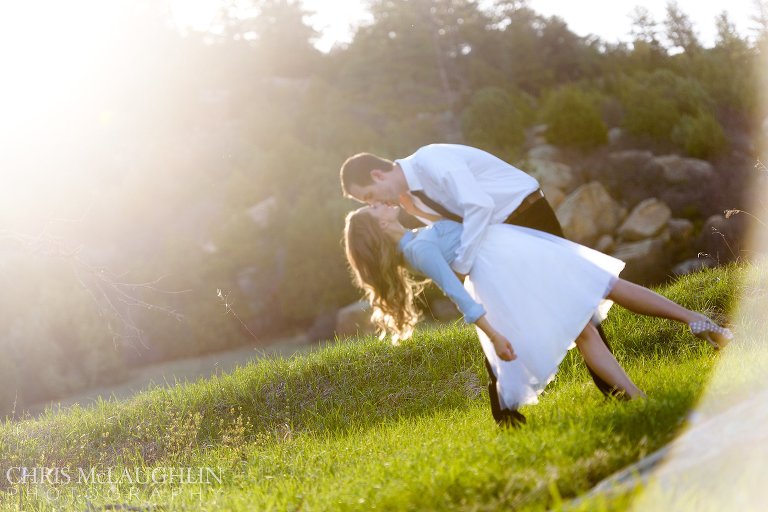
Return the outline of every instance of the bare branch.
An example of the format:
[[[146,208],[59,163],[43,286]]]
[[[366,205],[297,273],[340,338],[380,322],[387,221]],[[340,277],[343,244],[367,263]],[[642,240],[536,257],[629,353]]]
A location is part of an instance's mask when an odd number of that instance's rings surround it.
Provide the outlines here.
[[[139,342],[144,348],[148,348],[144,331],[131,318],[132,309],[138,308],[161,313],[182,321],[184,317],[179,311],[144,300],[139,295],[144,292],[172,295],[186,293],[191,290],[180,290],[174,291],[162,290],[158,286],[164,277],[145,282],[131,282],[122,280],[123,275],[119,275],[86,262],[82,256],[82,246],[68,247],[61,239],[49,234],[49,229],[54,221],[48,221],[38,235],[28,235],[0,229],[0,243],[11,242],[27,253],[57,258],[68,262],[75,278],[91,297],[97,306],[99,315],[104,319],[115,344],[120,338]],[[109,318],[117,319],[117,330]],[[65,219],[54,219],[59,222]]]

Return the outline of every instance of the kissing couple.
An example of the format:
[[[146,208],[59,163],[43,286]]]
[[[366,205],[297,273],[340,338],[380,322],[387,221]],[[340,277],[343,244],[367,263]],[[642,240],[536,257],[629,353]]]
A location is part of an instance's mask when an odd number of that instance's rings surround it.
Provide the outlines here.
[[[570,348],[577,346],[598,389],[604,394],[630,400],[645,397],[615,359],[600,324],[614,302],[636,313],[685,323],[692,333],[720,350],[734,335],[699,312],[694,312],[646,288],[619,278],[625,262],[565,239],[561,226],[535,178],[489,153],[473,147],[453,144],[430,144],[407,157],[392,161],[364,152],[346,159],[340,171],[343,194],[368,205],[347,214],[344,239],[346,254],[357,286],[361,288],[372,306],[372,319],[383,333],[391,333],[393,342],[410,337],[419,317],[414,300],[424,276],[432,280],[456,305],[467,323],[475,324],[489,376],[488,390],[492,415],[499,426],[518,426],[526,420],[517,408],[535,403]],[[401,209],[421,220],[426,226],[410,231],[401,222]]]

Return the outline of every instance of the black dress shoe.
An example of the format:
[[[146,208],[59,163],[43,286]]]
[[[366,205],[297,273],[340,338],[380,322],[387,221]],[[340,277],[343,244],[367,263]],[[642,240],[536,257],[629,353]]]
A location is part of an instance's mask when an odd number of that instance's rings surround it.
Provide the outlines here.
[[[526,417],[516,410],[502,410],[501,413],[501,417],[497,419],[497,423],[500,428],[519,428],[526,423]]]

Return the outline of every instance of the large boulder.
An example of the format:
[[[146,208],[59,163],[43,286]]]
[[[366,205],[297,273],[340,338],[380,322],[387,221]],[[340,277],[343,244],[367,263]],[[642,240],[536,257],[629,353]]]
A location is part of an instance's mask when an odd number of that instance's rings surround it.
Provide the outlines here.
[[[555,209],[562,203],[565,198],[567,193],[571,192],[578,184],[578,180],[572,168],[567,165],[562,163],[539,159],[530,159],[530,174],[538,180],[545,195],[548,202]]]
[[[675,155],[667,155],[654,158],[654,161],[661,166],[663,178],[667,184],[672,185],[699,183],[704,183],[712,180],[716,177],[716,173],[712,165],[708,161],[692,158],[688,158]]]
[[[597,182],[590,182],[579,187],[564,200],[556,210],[556,215],[563,227],[566,237],[574,241],[591,247],[604,235],[613,233],[627,213],[617,202],[613,200],[602,185]]]
[[[694,230],[694,224],[687,219],[677,218],[673,218],[668,221],[668,226],[670,230],[670,234],[673,242],[681,242],[686,243],[691,240]]]
[[[429,312],[435,320],[448,322],[462,318],[461,313],[451,300],[445,297],[437,297],[430,301],[429,302]]]
[[[552,208],[556,210],[559,206],[565,200],[566,196],[564,192],[559,189],[555,188],[551,188],[542,187],[547,201]]]
[[[724,216],[719,213],[711,216],[706,220],[699,236],[698,245],[704,253],[714,259],[721,264],[734,260],[743,254],[742,247],[748,229],[747,216],[742,214]]]
[[[654,191],[661,180],[661,168],[653,163],[653,155],[650,151],[634,150],[624,150],[611,152],[586,172],[588,179],[598,181],[605,186],[610,195],[631,208],[644,199],[655,196]]]
[[[589,179],[600,181],[612,196],[631,208],[647,198],[655,197],[667,204],[670,208],[674,216],[688,218],[711,214],[716,208],[712,203],[712,198],[719,187],[724,187],[722,180],[709,162],[703,160],[672,155],[668,155],[655,157],[650,151],[639,150],[614,151],[586,172]]]
[[[557,188],[565,192],[571,192],[578,184],[577,176],[573,169],[566,164],[542,159],[529,159],[530,167],[530,174],[536,178],[543,187]]]
[[[670,252],[674,261],[679,261],[693,256],[697,253],[697,248],[693,247],[693,236],[695,228],[693,223],[687,219],[677,218],[671,218],[667,224],[669,230],[671,247]]]
[[[660,232],[667,224],[671,217],[671,210],[667,205],[655,198],[649,198],[636,205],[619,229],[618,233],[621,239],[625,241],[636,241],[652,237]]]
[[[526,146],[530,148],[532,147],[544,145],[548,144],[545,136],[547,128],[547,124],[538,124],[540,125],[535,125],[527,130],[526,131]]]
[[[371,321],[371,310],[368,301],[357,301],[338,310],[336,314],[336,323],[335,332],[339,338],[352,336],[370,334],[375,332],[375,327]]]
[[[623,135],[623,131],[619,127],[614,127],[608,130],[608,139],[610,145],[617,145],[622,139]]]
[[[552,160],[556,159],[560,153],[559,149],[555,146],[550,144],[545,143],[543,144],[539,144],[529,149],[527,155],[529,159]]]
[[[672,269],[672,273],[677,276],[687,275],[701,270],[707,268],[712,268],[716,266],[716,262],[714,259],[707,257],[699,257],[695,258],[691,258],[675,265]]]
[[[598,251],[608,254],[608,253],[612,252],[615,247],[616,242],[614,238],[610,235],[605,235],[601,236],[595,244],[593,248]]]
[[[669,206],[675,216],[688,217],[707,214],[712,212],[712,193],[718,185],[717,174],[714,168],[709,162],[699,159],[682,157],[675,155],[667,155],[653,158],[653,164],[659,166],[661,170],[661,180],[656,187],[658,189],[655,195]]]
[[[646,285],[662,282],[667,275],[671,263],[666,248],[669,237],[668,232],[664,231],[661,236],[640,241],[626,243],[618,245],[614,251],[613,256],[626,262],[626,266],[620,277],[630,281]]]

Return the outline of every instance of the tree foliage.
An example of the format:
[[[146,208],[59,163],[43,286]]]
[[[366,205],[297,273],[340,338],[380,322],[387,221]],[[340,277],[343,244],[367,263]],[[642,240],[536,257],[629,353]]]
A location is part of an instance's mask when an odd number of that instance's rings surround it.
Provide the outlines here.
[[[712,112],[714,102],[700,83],[693,79],[680,76],[668,70],[658,70],[651,73],[645,73],[632,77],[625,77],[621,90],[621,100],[625,108],[624,127],[629,133],[638,137],[645,137],[655,141],[668,141],[676,124],[685,116],[695,116],[702,112]]]
[[[472,145],[486,149],[492,152],[510,153],[519,149],[525,140],[523,106],[525,101],[520,99],[516,101],[512,94],[503,89],[495,87],[489,87],[478,90],[472,97],[462,116],[462,130],[467,142]]]
[[[580,87],[574,85],[560,88],[549,94],[543,104],[541,112],[542,120],[547,126],[546,135],[547,141],[553,144],[585,150],[593,149],[608,142],[607,127],[602,119],[599,107],[599,99],[591,96]]]

